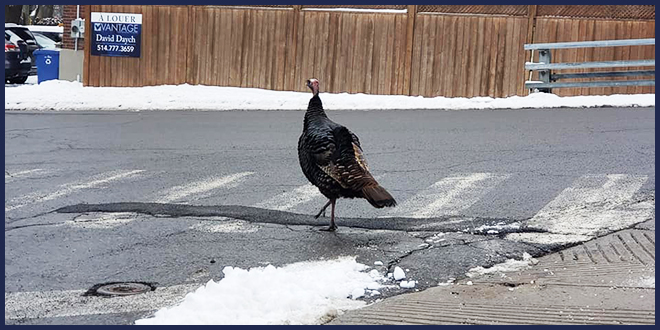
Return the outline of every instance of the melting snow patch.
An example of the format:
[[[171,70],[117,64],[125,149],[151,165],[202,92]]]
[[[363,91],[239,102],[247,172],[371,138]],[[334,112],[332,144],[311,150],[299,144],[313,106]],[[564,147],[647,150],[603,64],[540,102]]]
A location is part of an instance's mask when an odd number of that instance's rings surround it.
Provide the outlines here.
[[[374,265],[379,266],[383,266],[383,262],[379,261],[375,261],[374,264]]]
[[[416,284],[416,281],[412,280],[410,281],[401,281],[400,283],[400,287],[403,288],[414,288]]]
[[[653,276],[645,276],[640,278],[638,283],[635,283],[641,287],[650,288],[655,288],[655,277]]]
[[[334,260],[296,263],[280,267],[270,265],[247,270],[231,267],[223,268],[224,278],[216,282],[212,280],[192,293],[187,294],[179,305],[161,309],[151,318],[136,320],[137,325],[170,324],[321,324],[328,321],[338,314],[339,310],[355,309],[364,306],[365,302],[354,299],[365,295],[365,288],[377,288],[371,273],[366,273],[367,266],[356,262],[355,257],[343,257]]]
[[[455,280],[455,278],[449,278],[446,282],[442,282],[438,283],[438,286],[447,286],[452,285]]]
[[[480,266],[471,269],[465,274],[471,278],[477,276],[488,274],[499,273],[511,272],[516,271],[527,269],[539,261],[526,252],[524,252],[522,256],[522,260],[509,259],[503,263],[498,264],[491,266],[493,267],[485,268]]]
[[[395,280],[401,280],[405,278],[405,273],[399,266],[395,267],[393,274]]]
[[[369,273],[369,274],[373,279],[377,280],[381,280],[384,278],[380,274],[376,269],[372,269]]]
[[[436,234],[431,237],[430,237],[425,240],[427,243],[436,244],[446,240],[445,239],[441,237],[445,236],[445,233],[439,233],[437,234]]]
[[[493,225],[483,225],[475,228],[474,231],[477,232],[485,232],[489,234],[496,234],[504,230],[511,229],[519,229],[521,225],[521,224],[516,222],[508,224],[504,222],[498,222],[497,224]]]
[[[365,294],[365,289],[363,288],[356,288],[352,291],[351,296],[351,298],[354,299],[356,299],[364,296]]]

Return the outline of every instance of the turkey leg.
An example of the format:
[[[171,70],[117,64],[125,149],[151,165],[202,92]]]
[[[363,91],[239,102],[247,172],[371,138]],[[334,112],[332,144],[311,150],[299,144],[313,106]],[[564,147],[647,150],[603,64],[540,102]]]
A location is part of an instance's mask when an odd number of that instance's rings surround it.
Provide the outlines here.
[[[334,219],[335,215],[335,209],[336,199],[332,199],[328,202],[331,204],[331,220],[330,225],[329,227],[325,229],[322,229],[320,230],[333,232],[334,231],[338,228],[335,223]]]
[[[331,204],[332,200],[329,199],[327,203],[326,203],[315,217],[317,219],[319,218],[322,213],[325,218],[325,212],[328,206]]]

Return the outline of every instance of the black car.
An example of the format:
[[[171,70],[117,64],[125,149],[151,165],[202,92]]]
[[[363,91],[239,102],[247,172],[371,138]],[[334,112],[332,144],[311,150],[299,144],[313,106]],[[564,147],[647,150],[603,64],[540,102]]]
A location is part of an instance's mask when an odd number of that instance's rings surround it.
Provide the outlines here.
[[[22,40],[18,41],[18,45],[11,42],[9,34],[5,33],[5,82],[22,84],[26,81],[30,73],[32,65],[32,61],[28,54],[28,48],[26,43]]]
[[[5,23],[5,34],[9,34],[11,38],[9,39],[15,44],[17,44],[17,40],[20,39],[24,41],[27,45],[28,49],[28,55],[31,59],[32,69],[31,67],[30,75],[35,75],[37,72],[36,62],[33,53],[36,50],[40,48],[34,36],[31,31],[27,28],[13,23]]]

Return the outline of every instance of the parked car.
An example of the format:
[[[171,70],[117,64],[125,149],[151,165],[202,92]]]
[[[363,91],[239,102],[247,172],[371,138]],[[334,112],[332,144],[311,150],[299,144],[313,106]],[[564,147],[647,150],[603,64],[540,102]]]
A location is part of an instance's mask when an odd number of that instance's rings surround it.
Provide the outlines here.
[[[60,46],[60,44],[51,39],[47,37],[43,34],[39,32],[32,32],[38,45],[40,49],[58,49]]]
[[[32,67],[30,71],[30,75],[33,75],[37,73],[36,62],[33,53],[36,50],[40,48],[36,41],[34,36],[31,31],[27,28],[13,23],[5,23],[5,33],[10,35],[10,41],[15,44],[18,44],[18,40],[21,39],[27,44],[28,50],[28,55],[31,60]]]
[[[47,37],[58,43],[62,43],[63,30],[63,26],[58,26],[36,25],[25,25],[33,34],[38,32]]]
[[[28,45],[22,40],[18,40],[17,44],[10,41],[11,37],[6,31],[5,33],[5,82],[22,84],[27,80],[32,66],[32,61],[28,54]]]

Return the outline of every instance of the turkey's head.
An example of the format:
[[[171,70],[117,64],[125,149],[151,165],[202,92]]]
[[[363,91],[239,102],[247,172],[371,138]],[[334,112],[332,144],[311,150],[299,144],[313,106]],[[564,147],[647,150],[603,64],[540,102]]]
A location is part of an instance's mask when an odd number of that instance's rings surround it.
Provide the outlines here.
[[[307,87],[310,88],[313,94],[313,95],[317,95],[319,92],[319,82],[317,79],[311,78],[306,81]]]

